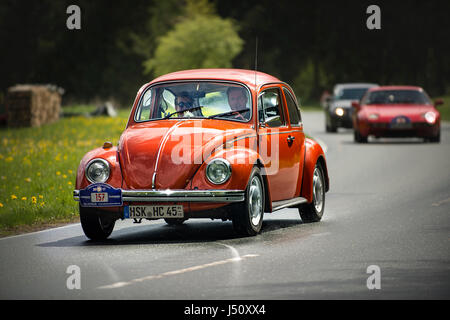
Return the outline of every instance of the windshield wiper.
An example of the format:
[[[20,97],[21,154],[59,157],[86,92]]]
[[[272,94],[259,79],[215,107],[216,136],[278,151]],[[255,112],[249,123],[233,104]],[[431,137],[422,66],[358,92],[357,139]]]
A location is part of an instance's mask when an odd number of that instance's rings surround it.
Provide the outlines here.
[[[198,106],[194,107],[187,109],[173,112],[165,116],[163,119],[167,119],[176,114],[181,113],[187,112],[190,111],[200,109],[204,107],[202,106]]]
[[[227,112],[214,115],[208,117],[208,119],[212,119],[212,118],[225,116],[230,115],[234,113],[240,113],[246,111],[250,111],[250,109],[248,108],[244,108],[246,109],[232,110]]]

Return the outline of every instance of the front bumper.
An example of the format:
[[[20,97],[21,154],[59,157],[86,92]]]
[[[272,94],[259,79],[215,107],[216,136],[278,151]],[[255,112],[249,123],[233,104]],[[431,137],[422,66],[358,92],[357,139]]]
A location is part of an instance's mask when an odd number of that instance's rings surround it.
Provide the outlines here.
[[[360,130],[362,134],[366,136],[373,135],[379,137],[431,137],[436,136],[439,132],[439,126],[435,125],[430,125],[426,123],[419,122],[415,122],[411,124],[409,128],[391,128],[389,122],[369,122]]]
[[[125,202],[189,202],[212,203],[231,203],[244,201],[245,197],[245,191],[241,190],[174,190],[169,189],[165,190],[121,190],[122,201]],[[74,200],[80,201],[80,190],[74,190],[73,193]]]

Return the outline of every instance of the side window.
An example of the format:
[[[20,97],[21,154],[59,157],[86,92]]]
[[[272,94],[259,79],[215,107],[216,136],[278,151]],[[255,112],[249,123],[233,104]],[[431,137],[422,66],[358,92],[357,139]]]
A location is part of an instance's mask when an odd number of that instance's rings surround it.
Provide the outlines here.
[[[295,102],[290,92],[290,91],[285,88],[283,88],[283,89],[287,104],[289,115],[290,120],[290,124],[294,126],[299,126],[301,121],[301,115],[296,103]]]
[[[260,94],[258,101],[258,111],[260,122],[264,122],[268,127],[279,127],[285,124],[282,108],[281,97],[280,92],[278,88],[272,88],[266,90]]]
[[[150,111],[152,100],[152,90],[150,89],[144,93],[144,96],[142,100],[141,108],[139,109],[139,113],[137,117],[136,116],[136,120],[140,121],[150,119]]]

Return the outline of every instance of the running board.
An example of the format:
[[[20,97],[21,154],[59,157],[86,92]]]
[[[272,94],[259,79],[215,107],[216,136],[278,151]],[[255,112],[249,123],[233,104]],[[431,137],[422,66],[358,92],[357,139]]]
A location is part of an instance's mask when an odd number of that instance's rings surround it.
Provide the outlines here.
[[[299,198],[295,198],[286,200],[276,201],[272,202],[272,212],[286,208],[295,206],[300,204],[307,203],[307,199],[306,199],[302,197],[297,197]]]

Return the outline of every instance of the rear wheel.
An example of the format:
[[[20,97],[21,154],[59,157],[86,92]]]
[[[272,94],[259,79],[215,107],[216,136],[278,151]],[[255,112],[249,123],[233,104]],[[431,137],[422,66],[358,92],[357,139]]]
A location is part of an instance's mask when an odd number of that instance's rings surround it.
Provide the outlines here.
[[[94,240],[104,240],[108,238],[112,232],[114,228],[115,224],[115,219],[110,217],[104,216],[108,214],[92,208],[80,207],[80,220],[82,228],[85,234],[89,239]]]
[[[246,236],[253,236],[259,233],[261,230],[263,220],[265,199],[264,187],[263,180],[261,176],[259,168],[254,167],[252,171],[248,185],[246,189],[245,199],[244,203],[240,203],[236,206],[236,210],[233,214],[232,220],[234,229],[238,234]]]
[[[303,222],[307,223],[320,221],[323,215],[325,204],[325,183],[323,171],[320,165],[316,164],[313,175],[313,185],[312,189],[313,193],[313,199],[311,203],[304,204],[299,207],[299,213]]]

